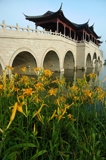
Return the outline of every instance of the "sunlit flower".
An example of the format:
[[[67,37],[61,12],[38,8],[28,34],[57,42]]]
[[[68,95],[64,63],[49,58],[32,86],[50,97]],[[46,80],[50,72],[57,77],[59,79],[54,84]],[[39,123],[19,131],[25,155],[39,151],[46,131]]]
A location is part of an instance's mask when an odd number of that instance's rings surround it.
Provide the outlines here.
[[[96,73],[92,73],[88,75],[89,77],[93,79],[94,78],[96,77]]]
[[[44,90],[43,84],[39,82],[35,84],[35,86],[37,89]]]
[[[50,96],[54,96],[52,95],[56,96],[57,90],[57,88],[51,88],[48,92]]]
[[[32,95],[32,88],[26,88],[28,89],[23,89],[24,93],[23,94],[28,96],[31,95]]]
[[[72,114],[69,114],[67,115],[70,120],[72,118]]]
[[[78,90],[78,87],[74,85],[70,88],[75,91]]]
[[[73,116],[72,114],[69,114],[67,115],[69,119],[73,122],[77,121],[76,120]]]
[[[102,90],[102,89],[99,85],[96,89],[97,92],[101,92]]]
[[[0,85],[0,90],[4,89],[3,88],[3,85],[1,83]]]
[[[90,90],[83,90],[85,96],[90,97],[91,99],[91,95],[92,95]]]
[[[22,76],[20,80],[20,82],[22,82],[26,85],[30,84],[29,83],[29,77],[27,76]]]
[[[34,72],[38,71],[42,68],[33,68]]]
[[[6,66],[7,69],[14,70],[14,68],[10,66]]]
[[[51,73],[51,71],[47,69],[48,70],[44,70],[44,76],[49,77],[51,77],[53,73],[52,71]]]
[[[7,127],[7,129],[8,129],[14,119],[16,115],[16,111],[18,111],[24,114],[25,115],[24,111],[23,113],[22,105],[24,104],[19,104],[16,102],[14,106],[8,107],[11,109],[12,107],[12,112],[9,123]]]
[[[26,71],[26,67],[21,68],[22,71],[25,72]]]
[[[20,91],[19,90],[19,88],[15,87],[14,90],[16,92]]]
[[[60,97],[59,95],[55,102],[58,106],[62,106],[60,105],[63,104],[67,101],[66,100],[63,96]]]

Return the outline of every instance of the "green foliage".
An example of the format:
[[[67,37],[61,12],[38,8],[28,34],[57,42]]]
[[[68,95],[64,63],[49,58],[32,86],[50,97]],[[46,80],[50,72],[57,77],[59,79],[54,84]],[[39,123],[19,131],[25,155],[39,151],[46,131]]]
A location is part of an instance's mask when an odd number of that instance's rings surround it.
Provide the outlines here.
[[[60,80],[57,78],[52,80],[51,76],[52,74],[50,71],[36,68],[35,71],[36,78],[29,77],[25,76],[13,75],[11,78],[7,78],[5,73],[1,76],[0,81],[0,159],[5,160],[54,160],[52,159],[59,160],[106,160],[106,107],[106,100],[105,102],[106,94],[106,89],[99,86],[95,86],[95,74],[89,74],[90,81],[87,83],[86,78],[82,79],[78,79],[75,84],[71,86],[66,84],[64,77]]]

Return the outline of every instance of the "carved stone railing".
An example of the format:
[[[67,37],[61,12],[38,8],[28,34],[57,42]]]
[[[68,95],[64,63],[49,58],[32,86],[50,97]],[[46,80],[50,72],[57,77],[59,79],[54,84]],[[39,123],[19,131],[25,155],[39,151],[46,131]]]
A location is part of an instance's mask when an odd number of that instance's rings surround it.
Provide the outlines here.
[[[6,24],[4,20],[3,20],[1,24],[0,25],[0,30],[3,29],[5,33],[6,30],[14,30],[15,31],[16,29],[16,32],[20,32],[19,31],[23,32],[28,33],[28,34],[32,32],[33,33],[41,34],[52,35],[59,36],[72,41],[78,43],[87,43],[89,45],[90,42],[97,47],[98,47],[96,44],[91,41],[87,42],[89,41],[84,40],[78,41],[74,39],[72,39],[72,38],[61,33],[62,32],[59,33],[55,31],[55,32],[50,31],[52,30],[48,31],[44,30],[46,29],[40,30],[37,29],[39,28],[33,29],[31,29],[28,24],[27,28],[23,28],[18,25],[18,23],[16,23],[16,26],[11,26]]]
[[[17,32],[22,31],[20,32],[32,33],[30,32],[41,34],[52,35],[59,36],[72,41],[74,42],[78,42],[76,40],[71,38],[71,37],[65,35],[60,32],[60,33],[55,32],[57,31],[53,32],[51,30],[49,31],[44,30],[46,29],[40,30],[37,29],[39,28],[33,29],[31,29],[28,24],[27,28],[23,28],[18,25],[18,23],[16,23],[16,26],[11,26],[6,24],[5,21],[1,21],[3,22],[0,24],[0,30],[3,29],[5,33],[5,30],[14,30],[15,31],[16,29]]]

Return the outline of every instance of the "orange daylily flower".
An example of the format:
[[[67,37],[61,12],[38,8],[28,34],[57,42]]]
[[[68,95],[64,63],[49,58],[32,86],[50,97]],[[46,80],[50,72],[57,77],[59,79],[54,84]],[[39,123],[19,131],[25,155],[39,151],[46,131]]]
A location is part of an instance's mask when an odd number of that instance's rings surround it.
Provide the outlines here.
[[[26,88],[28,89],[23,89],[25,95],[28,95],[26,96],[32,95],[32,91],[33,93],[32,88]]]
[[[44,70],[44,76],[49,77],[51,77],[53,73],[52,71],[51,73],[51,71],[47,69],[48,70]]]
[[[51,97],[52,95],[56,96],[57,88],[51,88],[48,92]]]
[[[17,110],[18,111],[26,116],[24,112],[23,113],[22,105],[24,104],[18,104],[18,102],[16,102],[15,105],[10,107],[10,108],[14,108],[12,110],[12,112],[9,123],[7,127],[7,129],[8,129],[14,119],[16,115]]]
[[[3,85],[0,84],[0,90],[2,90],[3,86]]]
[[[26,71],[26,67],[21,68],[22,71],[25,72]]]

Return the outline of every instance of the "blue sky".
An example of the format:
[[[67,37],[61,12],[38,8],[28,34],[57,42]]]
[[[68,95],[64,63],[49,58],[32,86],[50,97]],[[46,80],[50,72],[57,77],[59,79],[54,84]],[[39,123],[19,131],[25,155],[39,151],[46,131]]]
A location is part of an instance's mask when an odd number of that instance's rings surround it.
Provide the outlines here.
[[[97,35],[102,36],[100,40],[104,42],[101,45],[100,49],[103,50],[104,58],[105,60],[106,58],[106,14],[106,0],[0,0],[0,22],[1,24],[4,19],[7,25],[16,25],[16,23],[18,23],[20,27],[27,27],[28,24],[30,27],[31,28],[35,28],[35,26],[32,22],[25,20],[25,18],[23,14],[34,16],[43,14],[47,11],[50,10],[55,12],[56,11],[60,8],[61,3],[63,3],[62,9],[65,16],[67,18],[71,21],[78,24],[81,24],[87,22],[90,18],[89,25],[90,26],[94,24],[94,29],[97,34]]]

